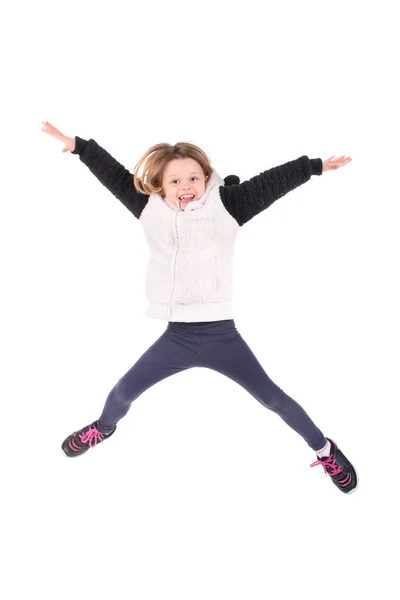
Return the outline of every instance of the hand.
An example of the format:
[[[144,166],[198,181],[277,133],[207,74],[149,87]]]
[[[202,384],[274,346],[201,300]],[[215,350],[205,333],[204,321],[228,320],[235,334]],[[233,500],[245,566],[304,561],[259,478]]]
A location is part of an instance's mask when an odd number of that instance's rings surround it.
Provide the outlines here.
[[[62,149],[62,153],[75,150],[75,138],[66,137],[57,129],[48,122],[43,121],[41,129],[48,134],[64,143],[66,147]]]
[[[323,172],[331,170],[335,170],[347,164],[351,161],[352,161],[351,157],[347,157],[347,159],[344,155],[340,157],[335,159],[334,156],[329,157],[326,161],[323,162]]]

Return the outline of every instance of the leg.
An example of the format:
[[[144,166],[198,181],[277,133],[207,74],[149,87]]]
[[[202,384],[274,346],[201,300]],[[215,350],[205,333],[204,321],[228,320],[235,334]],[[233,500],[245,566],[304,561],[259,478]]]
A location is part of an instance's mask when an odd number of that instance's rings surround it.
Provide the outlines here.
[[[293,429],[300,435],[314,451],[323,447],[326,442],[325,437],[298,403],[287,395],[270,379],[249,347],[231,322],[226,322],[225,330],[220,328],[213,338],[210,334],[202,343],[201,366],[215,370],[223,374],[239,384],[245,389],[264,406],[276,413]]]
[[[111,433],[118,421],[126,415],[133,401],[145,391],[158,382],[170,376],[193,366],[191,359],[194,354],[191,341],[196,339],[195,334],[189,335],[183,344],[178,334],[168,328],[161,336],[141,357],[125,375],[121,378],[108,395],[103,411],[98,421],[98,428],[101,433]]]

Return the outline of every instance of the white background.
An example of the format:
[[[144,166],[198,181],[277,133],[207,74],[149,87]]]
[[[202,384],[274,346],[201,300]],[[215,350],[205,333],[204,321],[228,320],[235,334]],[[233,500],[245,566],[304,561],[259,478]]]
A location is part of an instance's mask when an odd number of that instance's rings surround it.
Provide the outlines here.
[[[1,400],[3,589],[6,600],[32,597],[47,600],[86,597],[145,600],[333,598],[400,597],[395,571],[398,534],[399,291],[398,93],[395,88],[399,47],[394,2],[292,2],[194,3],[173,1],[160,3],[111,2],[19,3],[7,7],[2,24],[2,142],[1,146],[2,366]],[[44,119],[68,135],[94,139],[132,172],[140,156],[155,142],[191,141],[208,152],[219,175],[238,174],[242,180],[305,154],[311,158],[350,155],[354,161],[339,171],[326,173],[284,197],[240,229],[237,240],[234,303],[236,325],[272,379],[301,404],[324,433],[336,440],[358,470],[361,487],[349,497],[337,490],[320,467],[309,469],[316,456],[300,437],[231,380],[206,369],[193,369],[157,384],[137,399],[111,439],[73,461],[60,451],[64,437],[98,418],[111,388],[166,328],[166,323],[145,317],[144,277],[148,254],[141,225],[94,177],[75,155],[60,153],[63,145],[39,130]]]

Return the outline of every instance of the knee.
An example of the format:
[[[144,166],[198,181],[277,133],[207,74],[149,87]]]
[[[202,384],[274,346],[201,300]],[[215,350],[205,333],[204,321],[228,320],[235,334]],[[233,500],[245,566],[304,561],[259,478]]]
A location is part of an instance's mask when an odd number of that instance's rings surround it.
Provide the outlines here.
[[[267,400],[267,407],[271,410],[275,412],[280,412],[284,410],[288,404],[290,399],[281,389],[277,387],[269,396]]]
[[[119,403],[127,403],[130,399],[130,393],[128,387],[124,381],[120,380],[109,393],[109,399],[115,400]]]

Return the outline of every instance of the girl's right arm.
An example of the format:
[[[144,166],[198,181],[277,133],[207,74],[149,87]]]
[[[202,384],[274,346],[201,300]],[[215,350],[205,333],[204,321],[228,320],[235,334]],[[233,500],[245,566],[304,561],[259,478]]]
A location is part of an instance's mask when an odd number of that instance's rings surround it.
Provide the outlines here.
[[[135,189],[133,181],[133,175],[115,159],[93,139],[85,140],[79,137],[69,138],[65,136],[48,122],[43,122],[42,126],[42,130],[63,142],[66,145],[62,152],[69,151],[74,154],[78,154],[80,159],[104,186],[120,200],[129,211],[133,213],[136,218],[140,218],[140,216],[149,199],[149,195],[141,194]]]

